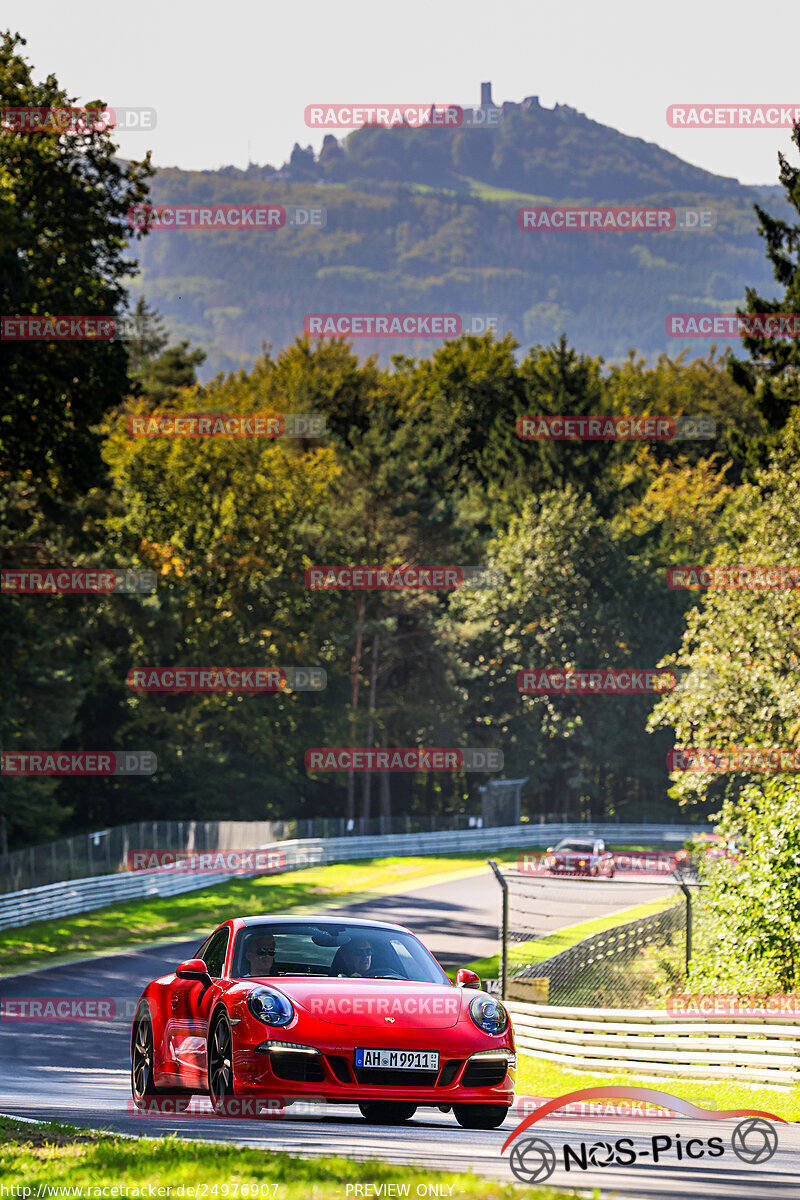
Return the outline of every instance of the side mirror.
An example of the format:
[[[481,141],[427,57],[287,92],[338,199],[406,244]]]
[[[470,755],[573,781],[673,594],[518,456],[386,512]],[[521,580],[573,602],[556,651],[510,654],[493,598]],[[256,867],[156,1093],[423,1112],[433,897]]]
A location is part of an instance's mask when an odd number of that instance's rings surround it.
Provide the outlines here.
[[[462,968],[457,971],[455,979],[455,986],[475,990],[481,990],[481,982],[479,976],[472,970],[466,968]]]
[[[206,964],[201,959],[195,958],[180,963],[176,969],[175,973],[177,978],[192,980],[202,982],[205,986],[209,986],[212,981],[207,969]]]

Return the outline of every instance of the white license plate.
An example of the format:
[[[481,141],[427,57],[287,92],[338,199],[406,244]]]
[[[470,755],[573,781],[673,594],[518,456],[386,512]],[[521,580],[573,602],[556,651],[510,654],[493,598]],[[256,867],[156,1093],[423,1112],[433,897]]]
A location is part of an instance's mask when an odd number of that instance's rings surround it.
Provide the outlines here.
[[[395,1050],[364,1048],[357,1048],[355,1052],[355,1067],[360,1068],[389,1068],[402,1070],[407,1069],[411,1070],[416,1069],[439,1070],[439,1052],[429,1051]]]

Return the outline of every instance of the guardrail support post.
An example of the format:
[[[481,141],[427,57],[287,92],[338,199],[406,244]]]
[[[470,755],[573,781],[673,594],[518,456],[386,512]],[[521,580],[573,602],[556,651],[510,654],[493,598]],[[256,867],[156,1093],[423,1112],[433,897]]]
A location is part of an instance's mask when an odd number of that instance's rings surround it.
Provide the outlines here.
[[[502,889],[502,921],[501,944],[499,980],[500,981],[501,999],[505,1001],[507,993],[507,978],[508,956],[507,952],[508,942],[508,884],[495,860],[486,860],[493,871]]]

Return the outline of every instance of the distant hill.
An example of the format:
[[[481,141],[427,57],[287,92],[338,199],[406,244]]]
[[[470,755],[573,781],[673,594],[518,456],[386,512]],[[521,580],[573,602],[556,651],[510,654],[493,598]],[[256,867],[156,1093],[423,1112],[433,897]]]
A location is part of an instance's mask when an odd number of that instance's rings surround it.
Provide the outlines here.
[[[355,131],[341,144],[330,134],[317,161],[296,146],[292,161],[282,170],[296,180],[321,180],[356,185],[362,182],[414,182],[434,187],[462,190],[474,181],[539,196],[585,198],[600,202],[622,197],[632,201],[659,193],[702,193],[708,196],[735,197],[741,190],[740,183],[691,166],[653,143],[627,136],[594,121],[565,104],[545,109],[533,95],[518,103],[503,103],[496,129],[455,129],[368,128]]]
[[[553,340],[563,331],[578,349],[616,361],[634,347],[648,357],[683,348],[665,334],[665,315],[671,311],[730,311],[742,302],[746,284],[773,295],[775,286],[756,231],[755,200],[780,216],[788,213],[781,187],[752,188],[692,166],[655,145],[603,126],[564,104],[549,110],[530,96],[520,104],[503,104],[497,129],[360,129],[340,140],[328,134],[319,155],[296,145],[287,164],[210,172],[159,171],[152,186],[155,203],[235,203],[322,206],[328,211],[325,228],[262,231],[154,230],[138,249],[143,269],[134,286],[164,313],[174,336],[187,337],[210,352],[205,374],[249,364],[265,342],[279,348],[300,333],[307,312],[398,311],[498,313],[522,346]],[[713,209],[717,224],[705,232],[522,232],[517,225],[517,210],[524,204],[655,204]],[[359,353],[429,353],[439,342],[358,339]],[[688,342],[692,355],[708,350],[707,340]]]

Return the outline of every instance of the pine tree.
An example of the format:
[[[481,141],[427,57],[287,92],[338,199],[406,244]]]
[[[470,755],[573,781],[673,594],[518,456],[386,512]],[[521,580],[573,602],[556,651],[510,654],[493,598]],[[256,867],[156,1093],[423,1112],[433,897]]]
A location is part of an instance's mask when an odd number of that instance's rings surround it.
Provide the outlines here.
[[[730,441],[732,450],[750,472],[766,462],[770,449],[777,445],[780,433],[798,399],[800,372],[800,342],[793,338],[743,337],[742,342],[751,360],[743,361],[732,357],[728,364],[732,378],[752,396],[766,426],[765,434],[750,437],[737,430],[732,431]],[[753,288],[746,288],[746,313],[800,313],[800,226],[772,216],[756,203],[755,210],[759,220],[758,232],[765,241],[767,258],[772,263],[775,280],[787,290],[781,299],[766,300]],[[783,154],[779,153],[779,178],[790,204],[800,215],[800,169],[793,167]],[[800,124],[793,129],[792,140],[800,150]]]

